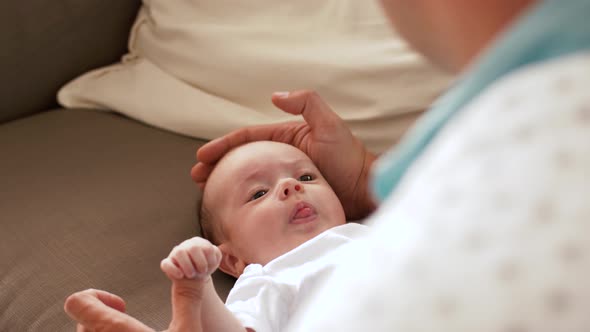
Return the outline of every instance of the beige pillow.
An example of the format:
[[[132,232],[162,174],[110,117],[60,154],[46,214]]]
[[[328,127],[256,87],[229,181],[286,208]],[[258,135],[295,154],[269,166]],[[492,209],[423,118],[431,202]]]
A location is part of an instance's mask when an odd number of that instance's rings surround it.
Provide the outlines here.
[[[210,139],[242,126],[293,120],[292,116],[279,112],[270,102],[271,92],[306,88],[317,90],[373,151],[380,152],[395,142],[418,113],[423,110],[448,83],[448,78],[436,72],[395,36],[377,4],[372,1],[344,0],[257,1],[145,0],[132,29],[129,41],[129,53],[119,63],[86,73],[64,86],[58,93],[58,100],[63,106],[113,110],[155,126],[198,138]]]

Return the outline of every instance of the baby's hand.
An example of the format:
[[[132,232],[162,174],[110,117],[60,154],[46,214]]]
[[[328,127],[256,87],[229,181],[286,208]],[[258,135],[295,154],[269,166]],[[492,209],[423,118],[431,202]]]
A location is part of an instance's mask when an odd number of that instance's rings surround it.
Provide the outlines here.
[[[208,240],[198,237],[194,237],[183,242],[172,250],[169,256],[161,261],[161,269],[170,279],[175,280],[186,278],[189,279],[197,279],[206,280],[218,267],[220,263],[222,254],[218,247],[212,244]]]

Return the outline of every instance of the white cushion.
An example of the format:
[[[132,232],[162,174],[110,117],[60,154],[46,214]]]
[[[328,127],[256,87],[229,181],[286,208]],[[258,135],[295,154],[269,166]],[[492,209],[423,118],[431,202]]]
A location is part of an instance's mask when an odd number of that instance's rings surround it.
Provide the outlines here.
[[[292,116],[278,111],[270,102],[271,92],[306,88],[317,90],[374,152],[382,151],[396,141],[418,112],[423,110],[448,83],[448,78],[436,72],[395,36],[377,4],[372,1],[342,0],[259,1],[145,0],[131,32],[128,54],[119,63],[86,73],[64,86],[58,94],[58,100],[65,107],[81,107],[114,110],[152,125],[186,135],[208,139],[217,137],[231,130],[247,125],[293,120]]]

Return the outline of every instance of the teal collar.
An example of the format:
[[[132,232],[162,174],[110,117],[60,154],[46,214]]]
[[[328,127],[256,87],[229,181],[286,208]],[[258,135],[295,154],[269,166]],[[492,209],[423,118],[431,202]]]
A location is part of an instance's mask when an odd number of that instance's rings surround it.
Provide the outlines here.
[[[526,65],[544,61],[581,50],[590,49],[590,0],[545,0],[540,2],[523,15],[504,35],[500,37],[484,55],[480,57],[472,67],[453,88],[434,103],[434,107],[426,113],[398,146],[381,157],[374,167],[372,183],[375,196],[382,200],[392,192],[412,163],[416,160],[445,124],[468,103],[477,96],[495,81],[508,73]]]

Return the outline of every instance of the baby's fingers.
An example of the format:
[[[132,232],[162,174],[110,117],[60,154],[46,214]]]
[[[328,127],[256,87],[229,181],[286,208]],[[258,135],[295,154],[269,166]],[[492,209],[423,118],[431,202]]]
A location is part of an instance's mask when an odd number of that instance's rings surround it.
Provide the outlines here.
[[[213,273],[219,266],[220,262],[221,262],[222,254],[219,248],[215,246],[212,246],[210,250],[205,253],[207,259],[208,265],[208,267],[210,271],[209,273]]]
[[[192,260],[190,256],[185,248],[180,248],[180,247],[174,250],[171,256],[172,262],[181,269],[185,277],[190,279],[195,277],[196,273]]]
[[[207,253],[211,249],[207,248],[192,247],[189,251],[189,254],[195,268],[196,273],[195,277],[202,279],[205,279],[211,274],[207,257]]]
[[[185,276],[184,275],[180,268],[179,268],[174,264],[170,258],[165,258],[165,259],[161,261],[161,265],[160,266],[162,271],[166,274],[169,279],[173,280],[177,279],[181,279]]]

